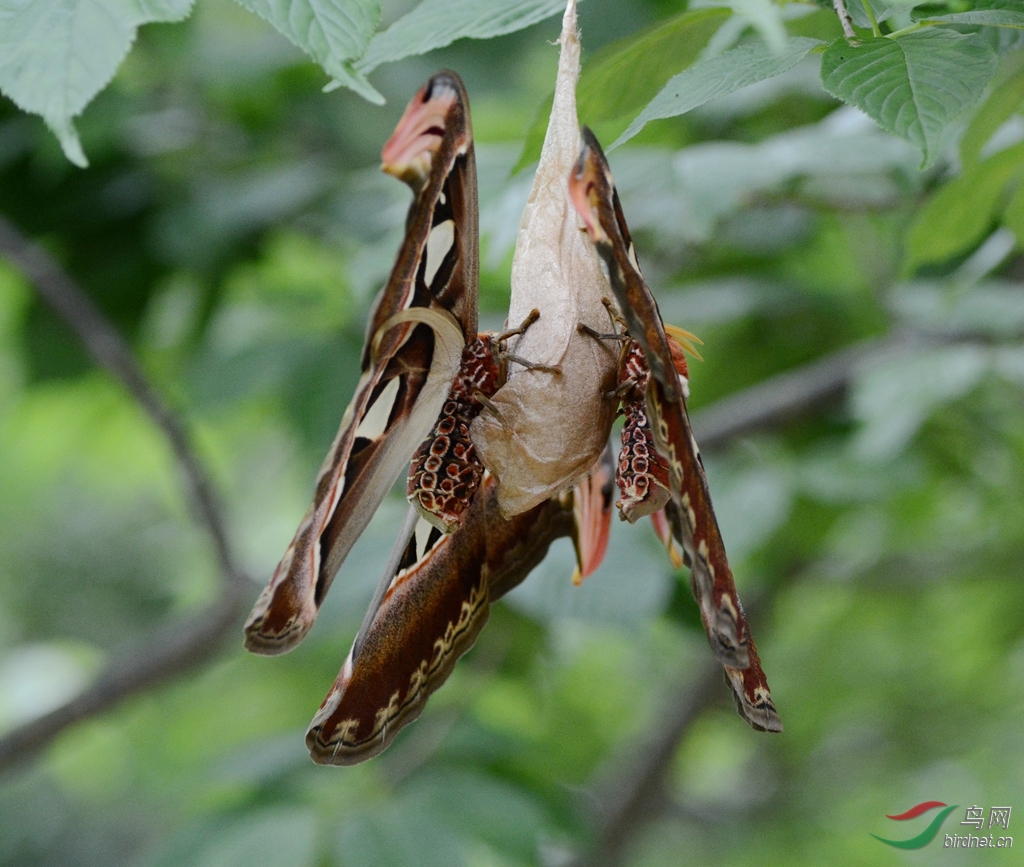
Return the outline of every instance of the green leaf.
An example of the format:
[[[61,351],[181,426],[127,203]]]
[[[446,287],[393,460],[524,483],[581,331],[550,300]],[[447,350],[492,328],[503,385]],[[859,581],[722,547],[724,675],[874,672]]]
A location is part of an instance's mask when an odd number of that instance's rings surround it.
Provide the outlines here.
[[[825,88],[835,96],[863,110],[885,130],[908,140],[922,150],[922,169],[930,166],[938,155],[943,135],[949,125],[966,110],[976,104],[996,70],[997,58],[992,49],[975,34],[965,35],[946,30],[924,30],[896,39],[868,39],[852,44],[840,38],[828,47],[822,59],[822,81]]]
[[[975,114],[961,141],[960,148],[961,162],[966,166],[977,162],[981,151],[998,129],[1015,113],[1024,105],[1024,52],[1015,52],[1004,59],[997,82],[991,93]]]
[[[864,2],[869,2],[877,23],[880,23],[893,15],[898,9],[879,0],[851,0],[845,5],[853,23],[858,27],[871,30],[871,23],[864,7]]]
[[[237,0],[241,5],[259,15],[320,65],[334,80],[333,85],[345,85],[373,103],[383,104],[384,99],[369,83],[362,73],[353,68],[352,62],[364,54],[380,20],[380,0]]]
[[[647,105],[609,149],[617,147],[636,135],[649,121],[683,114],[713,99],[733,92],[750,84],[776,76],[793,67],[821,42],[811,38],[793,38],[786,41],[780,54],[762,42],[744,44],[711,58],[702,60],[670,79],[665,86]]]
[[[855,451],[859,456],[873,460],[892,459],[905,449],[929,417],[942,406],[962,397],[977,385],[989,365],[988,349],[975,345],[962,345],[908,352],[902,355],[881,359],[857,378],[851,399],[853,415],[862,425],[855,439]]]
[[[926,15],[914,16],[920,20],[948,23],[1024,28],[1024,4],[1019,0],[981,0],[973,4],[974,8],[968,11],[936,15]]]
[[[565,7],[565,0],[424,0],[417,7],[373,38],[365,55],[356,65],[359,72],[367,73],[383,63],[392,62],[411,55],[420,55],[463,38],[485,39],[513,32],[532,25],[563,11]]]
[[[645,105],[662,89],[669,78],[694,63],[710,39],[730,14],[728,10],[707,8],[683,13],[604,48],[584,64],[577,90],[577,106],[581,122],[591,125],[628,116],[640,105]],[[523,150],[513,172],[517,171],[539,158],[553,99],[549,97],[539,109],[525,139]]]
[[[67,158],[81,168],[88,164],[72,121],[108,83],[132,46],[138,26],[149,22],[182,20],[190,13],[193,0],[0,0],[0,90],[23,110],[41,115],[58,139]]]
[[[1024,143],[1004,150],[972,167],[940,189],[917,215],[908,232],[906,258],[903,269],[904,274],[911,274],[924,264],[941,262],[968,251],[986,235],[997,217],[1006,198],[1005,190],[1010,183],[1016,183],[1024,173]]]

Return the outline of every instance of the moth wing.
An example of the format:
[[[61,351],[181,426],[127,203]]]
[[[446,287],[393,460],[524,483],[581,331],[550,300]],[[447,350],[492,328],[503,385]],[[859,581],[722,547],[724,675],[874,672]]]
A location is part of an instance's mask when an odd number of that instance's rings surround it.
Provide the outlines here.
[[[457,369],[466,338],[477,333],[478,240],[475,166],[468,102],[462,81],[452,72],[441,72],[432,77],[413,99],[383,151],[384,169],[410,184],[415,194],[394,268],[371,313],[362,360],[362,377],[317,479],[313,502],[269,583],[257,601],[245,626],[246,646],[255,653],[276,654],[292,649],[310,629],[336,571],[437,416]]]
[[[415,527],[393,575],[369,613],[338,676],[310,726],[305,739],[311,755],[317,763],[342,765],[358,763],[378,754],[390,744],[399,730],[420,716],[428,697],[446,681],[459,657],[471,648],[487,620],[491,602],[523,580],[545,555],[553,539],[573,533],[572,498],[555,498],[506,522],[500,515],[495,478],[487,474],[456,531],[448,535],[417,515]]]

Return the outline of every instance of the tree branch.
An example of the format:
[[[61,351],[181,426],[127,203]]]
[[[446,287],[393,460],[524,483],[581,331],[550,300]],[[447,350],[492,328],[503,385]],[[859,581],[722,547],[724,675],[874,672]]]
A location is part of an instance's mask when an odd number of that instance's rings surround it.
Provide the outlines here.
[[[163,402],[143,374],[131,350],[114,327],[49,253],[23,236],[10,222],[0,215],[0,255],[21,272],[57,315],[77,334],[96,363],[116,377],[150,417],[167,440],[179,468],[196,521],[209,536],[217,558],[221,578],[219,600],[186,621],[169,624],[143,647],[116,656],[92,685],[66,704],[8,733],[0,741],[0,771],[37,753],[70,726],[111,709],[126,699],[206,662],[215,654],[224,635],[240,617],[249,592],[249,580],[237,566],[230,548],[221,510],[208,477],[193,450],[185,427]]]
[[[722,666],[709,656],[700,666],[695,678],[691,674],[666,689],[667,698],[656,717],[656,723],[640,738],[630,743],[599,770],[590,784],[592,820],[596,832],[594,842],[588,853],[573,862],[573,867],[614,867],[622,862],[628,845],[650,817],[662,812],[667,798],[664,789],[664,777],[676,750],[689,728],[705,709],[721,697],[727,688],[723,683]]]
[[[856,35],[852,25],[852,20],[845,6],[844,0],[833,0],[833,6],[836,13],[840,20],[844,34],[849,39],[855,39]]]
[[[209,535],[214,546],[222,574],[230,581],[240,580],[229,546],[220,508],[204,470],[193,451],[183,424],[166,406],[145,377],[128,345],[105,316],[48,252],[26,238],[4,217],[0,215],[0,254],[25,276],[39,295],[80,339],[95,362],[118,379],[149,416],[167,440],[183,475],[190,503],[197,514],[197,521]]]
[[[737,437],[757,430],[775,427],[785,422],[801,416],[842,395],[860,366],[865,360],[911,342],[905,339],[878,338],[847,347],[794,370],[779,374],[723,399],[693,415],[692,424],[696,440],[704,451],[722,447]]]

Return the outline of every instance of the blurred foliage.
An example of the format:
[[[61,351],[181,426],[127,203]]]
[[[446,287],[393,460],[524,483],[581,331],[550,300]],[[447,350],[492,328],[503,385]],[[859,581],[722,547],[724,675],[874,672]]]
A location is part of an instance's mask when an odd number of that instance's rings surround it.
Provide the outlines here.
[[[641,259],[666,319],[701,335],[705,362],[692,365],[693,413],[724,397],[864,339],[891,338],[854,371],[847,396],[705,456],[719,518],[786,732],[771,737],[748,730],[732,711],[724,684],[683,735],[668,772],[660,811],[632,829],[626,865],[1017,864],[1011,852],[889,849],[868,835],[900,836],[886,817],[924,800],[1024,809],[1024,344],[1021,52],[1007,37],[981,34],[1001,60],[976,112],[953,123],[930,170],[920,171],[921,152],[824,92],[815,53],[780,75],[648,126],[610,157]],[[471,93],[481,175],[483,324],[500,325],[506,308],[511,246],[531,177],[510,173],[554,77],[557,18],[486,42],[465,41],[374,70],[371,83],[388,101],[379,109],[346,90],[323,94],[324,73],[259,19],[231,3],[202,0],[184,24],[147,24],[115,78],[77,122],[90,169],[73,168],[42,121],[0,101],[0,212],[49,248],[130,340],[157,386],[186,417],[227,506],[233,539],[247,568],[263,583],[290,539],[356,379],[367,308],[391,265],[409,194],[376,171],[378,153],[411,93],[440,65],[459,70]],[[381,758],[348,770],[312,766],[301,734],[346,654],[403,511],[396,491],[350,556],[308,641],[281,659],[248,657],[234,638],[216,664],[65,733],[45,755],[0,779],[0,863],[8,867],[61,864],[154,867],[561,864],[595,838],[587,807],[595,779],[614,780],[615,756],[660,725],[666,700],[710,657],[683,574],[673,574],[648,526],[615,526],[607,564],[579,590],[570,586],[571,552],[564,541],[504,605],[420,719]],[[0,261],[0,727],[8,729],[74,695],[125,641],[144,642],[159,623],[210,601],[218,578],[206,538],[191,524],[167,447],[122,389],[90,365],[77,342],[14,271]],[[585,0],[580,9],[585,60],[628,56],[630,36],[649,34],[684,10],[671,0]],[[835,39],[835,15],[790,4],[788,35]],[[910,21],[907,4],[871,2],[878,20]],[[385,24],[412,4],[384,8]],[[959,809],[945,830],[961,834]]]

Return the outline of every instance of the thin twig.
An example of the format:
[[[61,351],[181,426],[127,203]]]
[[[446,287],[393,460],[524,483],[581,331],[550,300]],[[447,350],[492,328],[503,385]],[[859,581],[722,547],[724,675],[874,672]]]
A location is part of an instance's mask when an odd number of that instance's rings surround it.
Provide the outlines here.
[[[861,0],[865,12],[868,18],[875,38],[881,38],[882,34],[878,24],[877,19],[871,6],[869,0]]]
[[[692,424],[695,437],[701,448],[707,451],[722,447],[737,437],[760,429],[773,428],[789,420],[805,415],[812,410],[841,396],[862,363],[870,357],[876,357],[898,344],[890,338],[878,338],[847,347],[794,370],[779,374],[723,399],[693,415]]]
[[[721,664],[709,657],[701,664],[695,678],[691,673],[664,691],[668,699],[659,710],[655,723],[645,735],[634,741],[600,768],[589,786],[592,820],[596,831],[592,849],[572,863],[574,867],[613,867],[621,862],[631,841],[649,818],[661,812],[667,801],[664,785],[664,777],[679,744],[694,721],[728,690],[723,683]]]
[[[131,350],[119,333],[76,283],[45,249],[25,238],[15,226],[0,215],[0,254],[25,276],[39,295],[80,339],[96,363],[116,377],[147,413],[167,439],[183,475],[191,504],[197,513],[197,521],[212,538],[221,571],[228,580],[240,580],[229,546],[220,509],[204,470],[191,447],[184,426],[162,401],[143,374]]]
[[[845,36],[849,39],[854,39],[856,35],[853,29],[852,20],[845,6],[844,0],[833,0],[833,5],[842,25]]]
[[[0,770],[26,759],[52,742],[61,732],[76,723],[112,709],[131,696],[158,685],[211,659],[231,626],[240,618],[250,585],[248,579],[236,565],[230,549],[220,507],[202,465],[192,449],[184,426],[162,401],[143,374],[131,350],[115,328],[49,253],[23,236],[8,220],[0,216],[0,255],[20,271],[59,317],[77,334],[94,360],[119,380],[142,407],[167,440],[184,479],[187,494],[199,526],[209,535],[218,561],[221,579],[219,598],[212,605],[183,622],[168,624],[142,647],[116,656],[94,683],[66,704],[8,733],[0,741]]]
[[[0,740],[0,771],[31,758],[54,741],[58,735],[73,725],[111,710],[130,697],[156,687],[209,661],[218,651],[226,634],[238,626],[242,612],[241,604],[248,596],[240,590],[230,589],[217,602],[185,620],[166,624],[143,645],[117,655],[90,686],[64,705],[11,731]]]

